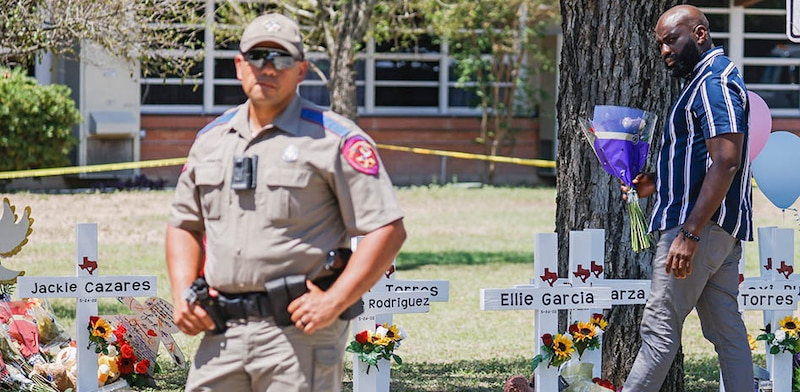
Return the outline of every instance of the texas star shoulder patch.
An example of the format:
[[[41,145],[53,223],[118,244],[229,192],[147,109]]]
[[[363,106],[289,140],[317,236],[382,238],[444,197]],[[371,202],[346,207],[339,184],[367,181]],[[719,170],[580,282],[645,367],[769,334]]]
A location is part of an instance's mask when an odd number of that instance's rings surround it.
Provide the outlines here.
[[[370,175],[374,175],[378,173],[379,169],[379,163],[377,155],[372,145],[362,136],[355,136],[348,139],[343,146],[342,153],[346,160],[353,168],[362,173]]]

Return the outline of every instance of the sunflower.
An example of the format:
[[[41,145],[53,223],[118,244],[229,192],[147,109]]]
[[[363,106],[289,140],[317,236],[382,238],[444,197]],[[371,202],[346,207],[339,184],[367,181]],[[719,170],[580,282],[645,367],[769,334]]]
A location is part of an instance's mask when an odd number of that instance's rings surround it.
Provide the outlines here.
[[[402,337],[398,327],[394,324],[388,327],[388,328],[385,336],[393,341],[398,341],[402,339]],[[384,326],[388,325],[385,322]]]
[[[606,327],[608,326],[608,322],[604,319],[602,314],[594,314],[591,323],[598,327],[603,331],[605,331]]]
[[[92,336],[99,337],[103,339],[108,339],[111,335],[112,329],[109,323],[103,319],[98,317],[92,321],[91,328],[92,326],[91,332]]]
[[[800,331],[800,320],[790,315],[783,318],[779,323],[782,330],[793,337],[798,339],[798,334]]]
[[[754,351],[757,347],[757,340],[754,338],[748,332],[747,336],[749,344],[751,351]]]
[[[591,322],[578,322],[576,327],[572,333],[574,340],[578,342],[582,342],[594,338],[596,334],[595,324]]]
[[[557,334],[555,337],[553,346],[554,354],[560,361],[565,361],[569,359],[571,355],[574,351],[573,344],[572,340],[566,335],[561,334]]]

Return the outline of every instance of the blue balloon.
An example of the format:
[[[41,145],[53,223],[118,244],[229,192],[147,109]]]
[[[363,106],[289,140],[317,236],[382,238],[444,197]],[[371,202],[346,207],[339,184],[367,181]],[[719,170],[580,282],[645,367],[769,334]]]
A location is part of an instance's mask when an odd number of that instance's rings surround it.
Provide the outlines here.
[[[774,205],[782,209],[789,208],[800,196],[800,137],[790,132],[779,131],[771,133],[766,144],[759,155],[752,162],[753,175],[760,190]]]

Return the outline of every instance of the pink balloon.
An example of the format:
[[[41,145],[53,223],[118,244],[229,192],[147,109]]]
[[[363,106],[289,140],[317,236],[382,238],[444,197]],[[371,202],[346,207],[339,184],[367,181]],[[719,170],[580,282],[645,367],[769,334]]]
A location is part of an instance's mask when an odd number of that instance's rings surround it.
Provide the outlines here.
[[[766,144],[772,130],[772,117],[769,108],[766,103],[759,95],[752,91],[748,91],[748,98],[750,102],[749,135],[749,140],[750,154],[749,158],[751,162],[758,156]]]

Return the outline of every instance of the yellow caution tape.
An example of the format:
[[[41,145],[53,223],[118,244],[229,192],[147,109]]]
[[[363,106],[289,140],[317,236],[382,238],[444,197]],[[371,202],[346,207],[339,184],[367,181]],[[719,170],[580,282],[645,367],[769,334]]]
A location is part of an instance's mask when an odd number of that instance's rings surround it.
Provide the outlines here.
[[[508,163],[546,168],[556,168],[555,161],[498,156],[492,156],[480,154],[465,153],[440,150],[418,148],[378,144],[377,145],[378,148],[397,151],[413,152],[419,154],[444,156],[462,159],[470,159]]]
[[[77,174],[136,169],[183,165],[188,158],[177,158],[142,161],[79,166],[11,171],[0,172],[0,180]],[[443,156],[464,159],[482,160],[546,168],[556,168],[555,161],[497,156],[428,149],[378,144],[379,148],[388,150],[410,152],[418,154]]]
[[[127,170],[131,169],[173,166],[181,165],[186,162],[186,158],[173,158],[171,159],[165,159],[145,161],[103,164],[82,166],[77,166],[57,168],[35,169],[16,171],[10,171],[0,172],[0,180],[50,176],[64,175],[110,171]]]

